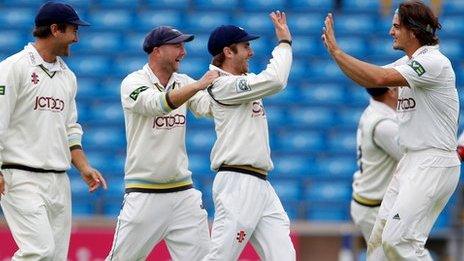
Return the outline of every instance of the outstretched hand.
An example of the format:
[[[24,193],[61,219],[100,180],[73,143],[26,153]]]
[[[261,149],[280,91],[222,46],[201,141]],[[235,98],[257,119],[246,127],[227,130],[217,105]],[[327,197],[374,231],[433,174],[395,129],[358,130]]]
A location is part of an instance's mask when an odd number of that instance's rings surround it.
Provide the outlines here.
[[[93,192],[101,186],[105,189],[107,189],[107,185],[105,180],[102,175],[98,170],[91,168],[93,167],[89,167],[80,172],[82,178],[89,188],[89,192]]]
[[[284,12],[276,11],[275,12],[271,12],[269,15],[274,25],[276,35],[279,41],[281,40],[285,40],[292,41],[292,37],[289,29],[287,24],[286,15]]]
[[[209,70],[204,74],[200,80],[199,79],[201,89],[205,89],[212,84],[214,80],[218,78],[220,75],[219,71],[215,70]]]
[[[338,52],[339,48],[336,42],[334,30],[334,23],[333,16],[330,12],[325,19],[324,23],[325,25],[323,28],[323,33],[321,37],[324,44],[330,54],[333,55],[337,50]]]

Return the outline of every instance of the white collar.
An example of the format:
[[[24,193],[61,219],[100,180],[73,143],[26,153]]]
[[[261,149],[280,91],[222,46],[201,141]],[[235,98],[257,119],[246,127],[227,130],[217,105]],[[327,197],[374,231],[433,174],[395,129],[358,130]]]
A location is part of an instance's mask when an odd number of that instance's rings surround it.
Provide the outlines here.
[[[411,59],[413,59],[422,54],[424,54],[428,52],[433,50],[437,50],[439,49],[439,45],[438,44],[436,45],[428,46],[426,45],[422,46],[416,50],[413,54]]]
[[[148,75],[151,82],[159,88],[161,87],[162,88],[166,90],[173,89],[174,87],[174,85],[180,85],[180,82],[176,79],[176,73],[173,73],[168,81],[167,85],[168,87],[167,88],[161,84],[159,79],[157,77],[153,72],[147,62],[143,67],[143,69],[147,75]]]
[[[28,53],[28,57],[30,62],[32,66],[38,66],[42,65],[43,68],[45,68],[43,65],[45,62],[38,52],[34,45],[30,43],[24,47],[24,50]],[[67,67],[65,63],[61,57],[57,56],[54,65],[49,71],[51,72],[62,71],[67,69]]]

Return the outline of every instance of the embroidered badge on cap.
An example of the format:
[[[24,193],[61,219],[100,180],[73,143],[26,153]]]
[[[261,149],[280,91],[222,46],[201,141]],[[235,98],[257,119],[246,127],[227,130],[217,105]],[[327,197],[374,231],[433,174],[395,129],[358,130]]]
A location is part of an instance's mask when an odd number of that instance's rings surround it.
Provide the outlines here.
[[[236,83],[236,92],[239,93],[249,91],[251,91],[251,89],[248,84],[245,78],[241,78],[243,79],[239,79]]]

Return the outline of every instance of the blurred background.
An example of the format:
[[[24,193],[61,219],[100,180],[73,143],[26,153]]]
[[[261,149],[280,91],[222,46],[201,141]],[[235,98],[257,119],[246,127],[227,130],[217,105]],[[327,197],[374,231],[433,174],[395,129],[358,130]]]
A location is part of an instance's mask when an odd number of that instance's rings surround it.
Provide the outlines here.
[[[368,95],[364,90],[346,78],[328,56],[320,39],[324,18],[328,11],[334,12],[335,26],[338,43],[347,53],[366,61],[381,65],[390,63],[404,54],[391,49],[392,41],[389,32],[393,11],[400,1],[358,0],[103,0],[68,0],[76,9],[81,18],[90,22],[92,26],[79,28],[80,42],[72,46],[72,55],[65,60],[77,76],[79,88],[77,97],[80,122],[85,130],[83,144],[92,165],[103,173],[109,184],[109,190],[90,194],[74,168],[70,173],[73,201],[73,218],[75,222],[69,260],[99,260],[109,251],[114,225],[122,203],[125,151],[124,119],[119,97],[120,82],[129,73],[142,67],[148,60],[141,47],[145,35],[154,27],[160,25],[171,25],[186,33],[196,34],[194,41],[186,43],[187,55],[181,64],[181,72],[198,79],[207,69],[211,59],[206,47],[209,34],[217,25],[234,24],[262,37],[251,44],[255,54],[250,63],[250,71],[258,72],[265,68],[276,41],[272,24],[267,14],[275,10],[285,11],[293,37],[294,60],[287,88],[284,92],[264,99],[269,124],[272,154],[275,167],[269,176],[292,222],[293,237],[297,245],[299,260],[364,260],[365,254],[359,232],[352,227],[349,212],[352,176],[356,169],[356,144],[355,135],[358,119],[368,102]],[[215,174],[209,169],[209,152],[216,137],[212,120],[195,118],[189,114],[186,143],[195,186],[203,192],[203,199],[211,220],[215,214],[210,189]],[[0,60],[21,50],[26,43],[33,40],[31,33],[36,12],[43,0],[0,0]],[[439,33],[442,52],[450,58],[456,73],[459,93],[464,80],[464,0],[459,0],[432,1],[444,28]],[[437,260],[463,259],[461,187],[459,188],[437,221],[428,244]],[[4,220],[0,228],[0,258],[7,257],[15,250]],[[107,248],[96,250],[84,239],[87,232],[94,236],[105,235]],[[161,254],[154,253],[153,260],[164,260]],[[250,254],[245,260],[257,260],[256,255]]]

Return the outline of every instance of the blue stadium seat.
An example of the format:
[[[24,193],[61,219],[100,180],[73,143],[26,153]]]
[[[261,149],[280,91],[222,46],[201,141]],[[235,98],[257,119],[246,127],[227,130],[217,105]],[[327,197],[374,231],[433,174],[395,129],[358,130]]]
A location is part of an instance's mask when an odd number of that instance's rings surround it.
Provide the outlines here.
[[[346,98],[346,95],[344,89],[344,85],[336,83],[329,83],[331,82],[323,83],[318,83],[304,82],[298,87],[298,92],[301,98],[308,104],[315,104],[326,105],[330,106],[334,104],[343,104]]]
[[[82,77],[77,80],[78,85],[77,98],[86,100],[90,100],[96,97],[96,93],[98,96],[100,88],[100,84],[98,80],[92,77]]]
[[[123,44],[125,53],[135,53],[141,55],[141,56],[146,54],[143,50],[143,43],[146,36],[149,32],[149,30],[145,31],[147,32],[134,33],[136,32],[128,32],[124,34],[123,40],[121,44]]]
[[[349,154],[351,156],[332,156],[329,158],[316,159],[316,163],[320,171],[320,175],[328,177],[329,176],[346,177],[349,181],[353,174],[357,169],[355,153],[354,151]],[[339,149],[344,149],[341,145]]]
[[[123,50],[124,46],[122,44],[122,39],[123,39],[119,33],[111,32],[107,32],[91,33],[87,32],[81,36],[79,43],[73,46],[78,52],[95,54],[98,53],[104,53],[113,54],[118,51]]]
[[[200,12],[192,12],[188,14],[186,22],[188,22],[184,26],[186,27],[185,31],[195,32],[211,33],[217,26],[222,25],[226,25],[231,23],[230,17],[228,13],[220,12],[209,12],[204,11]]]
[[[376,19],[373,16],[360,14],[355,16],[351,15],[338,15],[334,17],[335,25],[335,30],[339,36],[346,35],[368,35],[376,31],[376,22],[375,24]]]
[[[164,8],[164,9],[168,8],[173,9],[186,10],[190,8],[190,0],[141,0],[147,5],[150,7],[159,8]]]
[[[346,182],[333,181],[329,181],[325,182],[320,181],[318,182],[312,182],[308,185],[305,186],[306,190],[304,194],[304,199],[312,201],[319,201],[325,202],[329,201],[336,202],[349,202],[351,198],[351,184]]]
[[[313,34],[313,38],[317,38],[320,41],[319,37],[314,37],[314,33],[318,36],[322,32],[322,28],[324,25],[324,15],[320,13],[310,13],[312,14],[305,13],[301,14],[295,13],[287,17],[289,28],[291,28],[292,33],[294,33],[295,37],[293,42],[296,43],[296,37],[300,34],[307,37]]]
[[[180,68],[180,72],[186,74],[191,77],[195,79],[200,79],[203,74],[207,72],[209,69],[210,60],[206,58],[195,58],[187,56],[181,63]]]
[[[314,107],[300,107],[300,108],[293,110],[288,111],[288,116],[291,121],[291,124],[295,126],[326,127],[333,125],[336,121],[335,116],[333,112],[330,108]]]
[[[312,36],[308,33],[308,36],[304,35],[294,35],[293,40],[292,47],[295,58],[305,58],[305,56],[316,57],[325,57],[329,58],[323,44],[319,38]]]
[[[343,3],[343,9],[344,11],[355,12],[359,13],[362,12],[367,12],[372,13],[380,10],[380,1],[364,0],[344,0]]]
[[[316,152],[324,150],[326,146],[325,139],[325,135],[321,132],[317,131],[299,130],[293,130],[289,131],[279,132],[276,136],[277,141],[276,148],[286,151],[291,152],[307,152],[312,151]]]
[[[187,54],[186,58],[195,57],[202,57],[206,58],[207,57],[211,57],[207,49],[207,45],[209,37],[209,33],[198,34],[194,33],[195,37],[194,40],[187,43],[185,43],[185,48],[187,52]],[[183,33],[192,33],[187,31]]]
[[[297,81],[302,80],[306,81],[309,78],[313,76],[311,72],[308,73],[308,64],[307,59],[299,59],[296,57],[294,57],[292,65],[290,72],[289,81]]]
[[[241,13],[234,17],[234,24],[243,28],[249,33],[252,34],[263,35],[261,34],[266,33],[273,37],[274,34],[273,25],[267,13],[261,12],[257,13]]]
[[[390,63],[393,62],[397,59],[404,55],[404,53],[400,51],[396,50],[394,50],[392,46],[393,44],[393,39],[384,37],[383,38],[379,37],[377,38],[373,38],[369,40],[369,55],[373,58],[377,58],[376,64],[382,65],[387,65],[385,64],[378,64],[378,60],[390,60],[389,64]],[[362,59],[364,58],[360,57],[358,58]]]
[[[277,194],[282,201],[291,200],[299,200],[301,196],[301,186],[302,184],[298,181],[300,180],[286,179],[280,178],[278,179],[273,179],[271,183]]]
[[[345,206],[341,204],[331,203],[333,204],[314,204],[308,203],[306,215],[306,219],[310,221],[338,222],[350,220],[349,211],[349,206]]]
[[[288,1],[289,5],[289,8],[296,11],[317,11],[326,12],[333,9],[334,7],[334,1],[322,0],[290,0]]]
[[[20,32],[16,31],[8,31],[10,30],[4,31],[2,29],[1,33],[2,37],[0,37],[0,49],[1,51],[10,52],[10,54],[21,51],[23,48],[27,43],[26,43],[24,35]]]
[[[281,91],[270,96],[268,96],[264,98],[265,104],[273,104],[278,105],[282,104],[283,105],[287,105],[290,103],[294,103],[299,102],[300,98],[298,91],[295,85],[291,84]]]
[[[6,6],[19,7],[27,7],[36,8],[38,9],[42,4],[42,3],[46,1],[40,0],[2,0],[0,3]]]
[[[94,128],[86,128],[86,132],[83,138],[83,146],[86,148],[106,150],[116,150],[125,147],[126,143],[125,135],[123,129],[112,127],[96,127]]]
[[[354,84],[349,85],[347,88],[348,97],[350,101],[349,105],[355,105],[363,108],[367,106],[369,103],[370,96],[364,88],[353,83]]]
[[[439,34],[443,36],[457,36],[461,37],[464,30],[464,17],[461,15],[458,15],[454,16],[446,16],[441,20],[442,30],[439,31]]]
[[[338,124],[339,126],[346,127],[352,129],[356,129],[360,118],[365,108],[361,107],[357,108],[358,107],[354,107],[346,110],[339,110],[338,113],[338,117],[339,121]]]
[[[195,176],[205,176],[210,175],[211,171],[210,166],[210,162],[209,153],[205,152],[197,153],[190,153],[190,151],[188,155],[189,161],[189,168]]]
[[[462,46],[463,46],[464,41],[460,41],[456,39],[450,39],[444,38],[446,39],[440,39],[440,51],[445,55],[451,59],[454,60],[462,59],[464,57],[463,50]]]
[[[271,105],[266,105],[269,104],[265,98],[264,103],[267,121],[269,126],[282,126],[280,125],[285,124],[288,122],[287,113],[288,108]]]
[[[329,148],[332,152],[343,153],[355,153],[356,151],[356,132],[354,131],[341,132],[343,131],[339,132],[336,132],[328,136],[328,150]]]
[[[79,76],[91,76],[102,77],[108,74],[110,70],[109,71],[110,66],[110,62],[107,56],[89,55],[85,56],[81,55],[78,57],[72,58],[67,61],[68,66]]]
[[[207,128],[193,129],[189,128],[187,132],[186,139],[186,144],[188,151],[197,152],[209,153],[211,150],[215,142],[216,138],[215,130],[212,128]]]
[[[72,216],[75,217],[89,217],[95,215],[95,207],[93,203],[86,198],[82,199],[78,197],[73,197],[72,200]]]
[[[122,57],[118,58],[114,61],[113,62],[113,68],[112,73],[114,76],[118,76],[122,78],[135,71],[138,70],[142,69],[144,65],[148,62],[148,59],[146,55],[142,50],[137,56]]]
[[[99,7],[108,8],[121,8],[134,9],[138,7],[138,1],[117,0],[93,0]]]
[[[137,30],[146,34],[154,28],[158,26],[165,25],[174,27],[182,31],[183,21],[182,17],[185,16],[181,12],[174,10],[159,10],[153,11],[149,10],[149,11],[145,10],[137,13],[136,21],[135,22],[137,26]]]
[[[125,30],[132,29],[133,22],[132,19],[133,19],[131,11],[123,9],[115,9],[113,10],[94,10],[90,11],[89,16],[89,21],[92,25],[92,28],[104,30],[112,29],[110,30]]]
[[[309,174],[313,174],[316,170],[312,162],[307,156],[287,154],[277,155],[276,156],[274,152],[273,157],[274,169],[270,175],[277,175],[280,177],[305,177]]]
[[[222,10],[224,11],[235,10],[238,8],[240,0],[192,0],[193,6],[198,10]]]
[[[263,59],[268,60],[274,47],[277,45],[277,41],[274,36],[270,38],[265,36],[262,36],[256,40],[251,41],[250,44],[252,49],[254,53],[254,60],[262,58]]]
[[[321,81],[328,80],[326,79],[331,79],[332,81],[339,80],[344,80],[346,76],[342,73],[341,69],[337,66],[335,62],[331,60],[312,60],[307,68],[306,67],[307,77],[310,79]]]
[[[464,11],[464,2],[460,0],[448,0],[446,1],[442,1],[442,9],[444,14],[446,15],[451,14],[462,15],[462,14]]]
[[[357,57],[361,59],[368,53],[367,50],[367,45],[364,39],[362,39],[358,37],[338,37],[337,41],[339,45],[344,51],[352,56]]]
[[[34,19],[36,11],[34,8],[1,8],[0,24],[0,28],[5,29],[25,29],[29,30],[33,28],[34,24]]]
[[[118,124],[122,125],[124,121],[123,110],[121,104],[118,102],[114,102],[112,103],[103,103],[95,104],[90,107],[90,114],[91,122],[98,124]]]
[[[248,11],[263,11],[270,12],[276,10],[284,10],[285,5],[286,1],[284,0],[242,0],[243,8]]]

